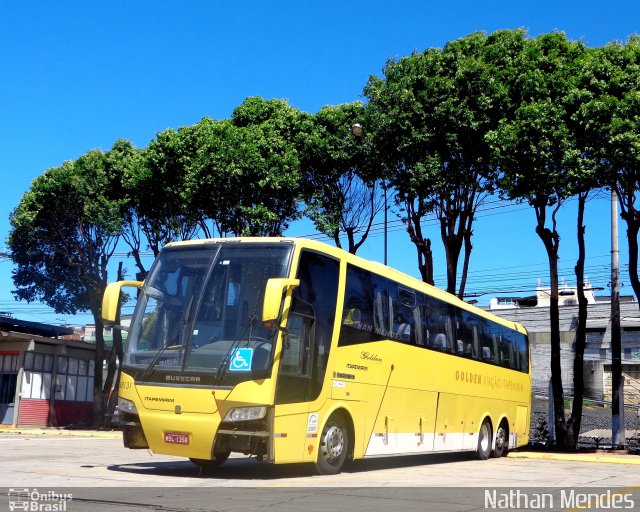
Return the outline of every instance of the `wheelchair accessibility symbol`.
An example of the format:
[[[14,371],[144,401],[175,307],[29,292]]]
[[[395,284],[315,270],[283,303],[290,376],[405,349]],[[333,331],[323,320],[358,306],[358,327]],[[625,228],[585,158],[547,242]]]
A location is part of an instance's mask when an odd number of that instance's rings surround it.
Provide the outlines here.
[[[252,360],[253,356],[253,348],[238,348],[233,351],[229,368],[230,371],[251,371]]]

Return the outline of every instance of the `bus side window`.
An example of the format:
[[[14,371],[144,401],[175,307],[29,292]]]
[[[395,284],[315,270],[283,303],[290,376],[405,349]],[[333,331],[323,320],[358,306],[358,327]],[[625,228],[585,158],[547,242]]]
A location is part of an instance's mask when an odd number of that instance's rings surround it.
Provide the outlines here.
[[[391,336],[395,339],[402,342],[412,344],[416,344],[416,316],[415,311],[419,311],[417,305],[417,300],[415,291],[404,288],[393,283],[389,283],[390,311],[390,316],[392,320],[391,331]]]
[[[487,343],[483,345],[481,357],[483,361],[490,362],[494,362],[494,354],[496,353],[496,349],[498,342],[499,335],[493,334],[491,338],[487,340]]]
[[[486,322],[484,334],[481,339],[481,350],[480,359],[486,362],[497,363],[496,359],[499,349],[501,343],[502,335],[504,331],[503,327],[493,322]]]
[[[424,306],[421,308],[423,313],[423,324],[425,327],[426,343],[428,347],[438,351],[449,352],[454,352],[453,345],[453,325],[451,315],[451,306],[444,302],[429,296],[424,296]]]
[[[485,319],[479,319],[479,322],[477,332],[477,337],[474,341],[474,349],[472,357],[475,359],[485,360],[485,356],[489,361],[491,358],[491,352],[490,347],[492,343],[490,332],[490,323]],[[488,351],[484,351],[484,347],[488,349]]]
[[[445,334],[441,332],[437,334],[436,334],[434,338],[433,348],[437,350],[444,351],[446,351],[447,347],[447,339]]]
[[[529,372],[529,356],[527,340],[526,336],[519,332],[514,334],[516,346],[517,346],[518,360],[518,365],[517,369],[524,372]]]
[[[505,328],[502,335],[498,338],[496,354],[496,361],[499,365],[507,367],[511,367],[512,355],[513,351],[508,331]]]
[[[425,340],[424,336],[425,332],[423,328],[422,321],[422,317],[421,313],[423,309],[421,305],[423,297],[417,293],[416,296],[417,301],[416,305],[413,309],[414,328],[415,344],[424,347],[425,345]]]
[[[387,331],[387,325],[385,311],[385,298],[382,289],[376,289],[373,294],[374,298],[373,308],[372,312],[373,318],[373,324],[377,333],[382,333]]]
[[[390,334],[389,315],[390,307],[387,290],[387,280],[378,275],[355,266],[348,264],[344,301],[343,313],[338,345],[344,346],[383,340],[388,339]]]

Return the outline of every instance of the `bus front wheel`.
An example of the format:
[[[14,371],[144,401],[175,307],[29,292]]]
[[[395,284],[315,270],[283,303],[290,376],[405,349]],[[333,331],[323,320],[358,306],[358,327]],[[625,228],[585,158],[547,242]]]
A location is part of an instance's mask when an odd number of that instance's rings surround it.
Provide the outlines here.
[[[492,437],[492,433],[491,425],[488,419],[485,419],[482,424],[479,431],[477,451],[476,454],[479,459],[484,460],[488,459],[491,454]]]
[[[190,458],[190,461],[197,466],[204,470],[212,469],[221,466],[227,460],[230,455],[230,451],[225,451],[223,452],[216,452],[214,455],[214,460]]]
[[[347,427],[345,422],[341,416],[333,415],[325,424],[322,431],[316,468],[317,472],[322,475],[332,475],[340,472],[344,464],[347,457],[349,446],[349,436]]]

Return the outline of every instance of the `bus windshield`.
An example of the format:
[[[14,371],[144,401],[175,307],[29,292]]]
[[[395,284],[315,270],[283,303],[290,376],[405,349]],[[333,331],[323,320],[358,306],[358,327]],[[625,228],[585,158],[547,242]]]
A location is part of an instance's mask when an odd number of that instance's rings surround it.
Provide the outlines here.
[[[172,375],[177,372],[202,376],[197,381],[204,384],[231,384],[263,375],[271,368],[275,331],[264,328],[260,322],[264,290],[269,278],[285,277],[288,272],[292,245],[283,243],[267,244],[218,243],[201,246],[168,247],[162,251],[143,288],[130,330],[125,365],[142,369],[144,380],[156,380],[169,371]]]

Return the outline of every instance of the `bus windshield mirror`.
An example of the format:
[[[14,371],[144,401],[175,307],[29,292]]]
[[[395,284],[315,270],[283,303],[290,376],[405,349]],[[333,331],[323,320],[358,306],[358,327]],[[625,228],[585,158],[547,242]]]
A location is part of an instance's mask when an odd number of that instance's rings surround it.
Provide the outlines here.
[[[315,312],[312,304],[299,297],[294,296],[292,301],[292,305],[291,312],[307,318],[315,319]]]
[[[144,294],[158,301],[173,305],[181,305],[181,300],[166,293],[158,289],[151,286],[147,286],[144,291]]]

